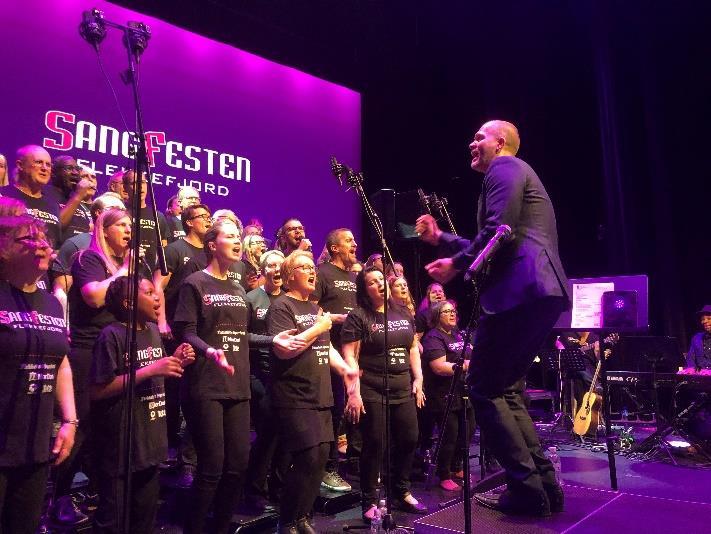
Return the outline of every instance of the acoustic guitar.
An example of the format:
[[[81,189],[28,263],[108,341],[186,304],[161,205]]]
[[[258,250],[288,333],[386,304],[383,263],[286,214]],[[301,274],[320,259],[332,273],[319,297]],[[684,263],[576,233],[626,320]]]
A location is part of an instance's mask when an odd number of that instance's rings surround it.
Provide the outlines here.
[[[602,357],[598,362],[589,390],[584,395],[581,403],[581,407],[576,414],[573,423],[573,432],[580,436],[587,434],[591,427],[596,429],[600,421],[600,408],[602,400],[601,396],[594,392],[601,368],[602,362]],[[604,339],[604,343],[613,344],[619,340],[619,334],[612,334]],[[595,343],[580,346],[580,351],[585,352],[595,348]],[[610,349],[605,349],[603,357],[608,358],[610,353]]]

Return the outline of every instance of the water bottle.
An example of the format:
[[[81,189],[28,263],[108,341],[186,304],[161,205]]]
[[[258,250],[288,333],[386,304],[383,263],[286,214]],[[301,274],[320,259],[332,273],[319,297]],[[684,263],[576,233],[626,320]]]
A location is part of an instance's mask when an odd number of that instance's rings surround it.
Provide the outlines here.
[[[563,484],[561,473],[561,460],[557,452],[557,447],[553,446],[548,447],[548,455],[549,459],[552,463],[555,471],[555,475],[556,481],[559,485]]]
[[[370,534],[382,534],[382,509],[379,505],[375,510],[372,518],[370,524]],[[384,501],[379,501],[382,503]]]

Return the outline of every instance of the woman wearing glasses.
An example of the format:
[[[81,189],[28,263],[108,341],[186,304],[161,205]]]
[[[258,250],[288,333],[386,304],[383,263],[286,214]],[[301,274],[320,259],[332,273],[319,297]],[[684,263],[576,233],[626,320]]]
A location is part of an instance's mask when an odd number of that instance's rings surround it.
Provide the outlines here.
[[[43,504],[50,460],[56,465],[64,461],[71,451],[78,422],[75,410],[71,369],[66,355],[69,349],[64,314],[59,301],[50,294],[37,288],[35,281],[48,270],[52,252],[44,233],[44,226],[28,215],[0,217],[0,345],[2,349],[0,360],[0,412],[2,416],[2,448],[0,452],[0,529],[4,532],[31,534],[37,531]],[[51,449],[47,446],[51,438],[55,400],[59,406],[62,422]]]
[[[418,502],[410,492],[410,474],[418,437],[417,407],[422,407],[425,401],[419,352],[411,316],[398,305],[388,305],[387,359],[385,358],[384,311],[386,295],[386,283],[382,272],[375,267],[367,267],[356,277],[356,298],[358,306],[348,314],[341,333],[344,358],[349,365],[359,368],[361,375],[356,388],[349,393],[346,415],[353,422],[360,420],[363,443],[360,462],[360,473],[363,519],[369,523],[376,509],[378,472],[385,478],[385,474],[381,469],[385,453],[390,454],[390,493],[394,506],[404,511],[421,514],[427,512],[427,508]],[[384,439],[385,412],[384,407],[384,374],[387,370],[388,376],[392,451],[386,451]]]
[[[463,347],[463,335],[457,327],[457,312],[456,305],[451,299],[433,303],[429,311],[429,330],[422,339],[425,386],[429,392],[427,410],[429,418],[432,422],[440,422],[445,411],[446,399],[455,370],[454,366],[459,357]],[[462,459],[454,457],[457,446],[457,436],[462,429],[459,428],[459,413],[463,408],[460,393],[462,389],[457,389],[452,410],[448,418],[440,446],[437,468],[437,474],[442,488],[448,491],[460,491],[462,486],[453,479],[464,477],[460,470]],[[468,368],[472,348],[470,343],[466,349],[460,386],[464,387],[464,377]],[[468,405],[469,428],[470,434],[467,438],[471,440],[475,427],[473,411]]]
[[[329,333],[332,324],[329,313],[320,314],[318,305],[308,299],[315,289],[316,273],[312,253],[299,250],[288,256],[281,265],[281,277],[287,288],[286,295],[273,302],[267,314],[267,329],[271,334],[289,329],[298,330],[296,338],[304,342],[304,347],[288,349],[275,345],[271,362],[271,399],[280,433],[280,445],[292,455],[292,464],[285,477],[283,491],[280,501],[280,534],[313,534],[317,533],[309,519],[323,478],[331,441],[334,439],[331,416],[333,401],[330,368],[346,378],[347,385],[351,385],[356,376],[355,370],[348,367],[331,345]]]

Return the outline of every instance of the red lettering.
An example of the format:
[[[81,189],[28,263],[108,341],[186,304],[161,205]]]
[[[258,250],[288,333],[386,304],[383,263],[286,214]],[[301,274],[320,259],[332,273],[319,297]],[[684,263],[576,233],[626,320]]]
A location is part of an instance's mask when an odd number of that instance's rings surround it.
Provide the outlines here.
[[[160,145],[166,145],[166,136],[164,132],[146,132],[145,136],[147,157],[151,167],[155,167],[154,153],[160,152]]]
[[[65,151],[71,150],[73,145],[73,135],[70,131],[60,127],[59,124],[60,120],[70,124],[74,124],[76,119],[76,115],[60,111],[50,110],[45,115],[45,125],[48,130],[59,135],[59,139],[43,138],[43,147],[48,148]]]

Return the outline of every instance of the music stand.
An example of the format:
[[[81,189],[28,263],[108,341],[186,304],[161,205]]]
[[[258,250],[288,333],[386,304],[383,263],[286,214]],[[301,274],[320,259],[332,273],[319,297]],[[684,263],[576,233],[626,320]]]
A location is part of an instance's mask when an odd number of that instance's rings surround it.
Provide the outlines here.
[[[564,385],[564,377],[568,377],[570,373],[585,370],[585,365],[584,354],[578,349],[552,349],[541,352],[539,355],[544,371],[555,371],[557,379],[556,382],[556,393],[558,400],[558,409],[548,431],[549,434],[553,434],[553,432],[561,423],[565,424],[566,418],[570,423],[571,429],[573,424],[573,419],[566,407],[570,410],[570,394],[566,396],[563,395]],[[567,402],[564,401],[565,397],[567,397]]]

